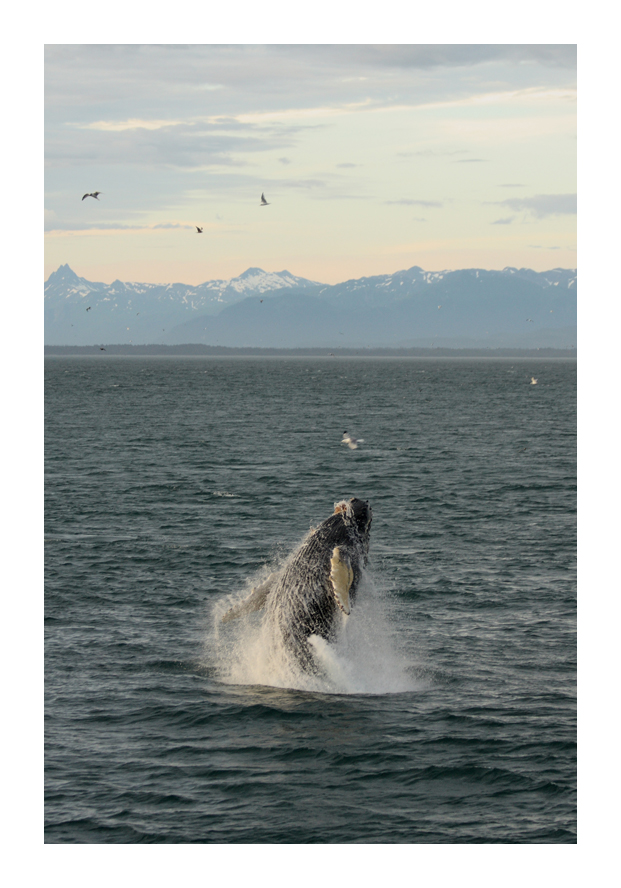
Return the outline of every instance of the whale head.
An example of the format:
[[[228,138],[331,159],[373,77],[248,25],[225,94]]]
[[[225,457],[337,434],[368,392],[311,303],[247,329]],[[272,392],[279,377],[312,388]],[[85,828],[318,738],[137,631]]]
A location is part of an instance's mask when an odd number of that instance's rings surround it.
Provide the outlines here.
[[[353,528],[366,544],[367,549],[370,529],[372,521],[372,510],[368,502],[356,498],[352,498],[348,501],[345,500],[335,503],[334,513],[341,513],[344,521]]]

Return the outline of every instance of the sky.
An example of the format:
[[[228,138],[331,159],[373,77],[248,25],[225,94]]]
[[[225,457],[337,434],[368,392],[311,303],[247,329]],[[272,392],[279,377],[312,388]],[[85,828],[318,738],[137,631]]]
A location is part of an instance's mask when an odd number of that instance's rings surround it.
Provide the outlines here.
[[[576,268],[576,44],[173,44],[45,44],[45,277],[65,263],[88,280],[202,283],[207,280],[232,278],[253,265],[331,284],[368,275],[387,274],[416,265],[426,270],[520,267],[537,269]],[[100,190],[99,200],[81,195]],[[262,191],[271,205],[259,206]]]

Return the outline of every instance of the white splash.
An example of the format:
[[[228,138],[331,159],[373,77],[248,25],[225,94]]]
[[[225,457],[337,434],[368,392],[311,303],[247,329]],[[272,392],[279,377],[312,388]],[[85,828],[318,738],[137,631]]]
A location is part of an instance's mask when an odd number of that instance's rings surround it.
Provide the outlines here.
[[[305,673],[285,647],[279,635],[262,611],[220,626],[221,616],[230,605],[230,601],[221,603],[214,615],[216,624],[214,632],[207,641],[207,649],[221,680],[230,684],[259,685],[335,694],[380,694],[399,693],[423,689],[426,684],[410,675],[411,665],[400,651],[397,637],[390,624],[386,597],[380,593],[366,572],[360,584],[351,616],[340,615],[342,625],[337,642],[329,643],[317,635],[308,639],[321,670],[319,675]]]

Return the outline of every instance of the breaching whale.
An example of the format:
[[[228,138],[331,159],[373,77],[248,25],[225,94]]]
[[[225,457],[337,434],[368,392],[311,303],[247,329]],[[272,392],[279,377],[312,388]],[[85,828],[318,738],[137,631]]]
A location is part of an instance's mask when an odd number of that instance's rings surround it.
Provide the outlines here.
[[[367,563],[372,512],[368,502],[353,498],[335,503],[333,514],[310,532],[302,544],[289,558],[282,569],[270,575],[266,581],[254,589],[248,597],[228,611],[222,618],[223,623],[264,608],[265,617],[280,636],[286,649],[291,652],[301,667],[308,672],[319,671],[308,639],[315,634],[330,642],[336,640],[344,615],[350,614],[364,567]]]

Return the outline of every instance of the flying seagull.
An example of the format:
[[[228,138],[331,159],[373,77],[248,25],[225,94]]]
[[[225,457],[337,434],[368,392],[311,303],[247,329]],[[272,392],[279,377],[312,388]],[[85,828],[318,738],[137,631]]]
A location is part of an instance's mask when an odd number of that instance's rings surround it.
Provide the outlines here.
[[[100,350],[105,351],[107,350],[103,347],[100,347]]]
[[[359,443],[364,443],[364,439],[356,439],[354,436],[350,435],[345,431],[341,442],[343,444],[347,444],[350,449],[357,449]]]
[[[197,230],[197,233],[203,233],[203,228],[196,226],[195,226]]]
[[[531,384],[533,385],[537,384],[537,379],[535,377],[531,377]]]
[[[87,313],[88,311],[92,309],[91,308],[90,306],[86,308]]]
[[[261,206],[264,206],[271,205],[266,201],[264,193],[262,193],[261,198]]]
[[[90,197],[94,198],[98,200],[100,200],[99,199],[98,195],[102,193],[98,191],[97,191],[93,193],[87,193],[83,195],[82,202],[85,198]]]

